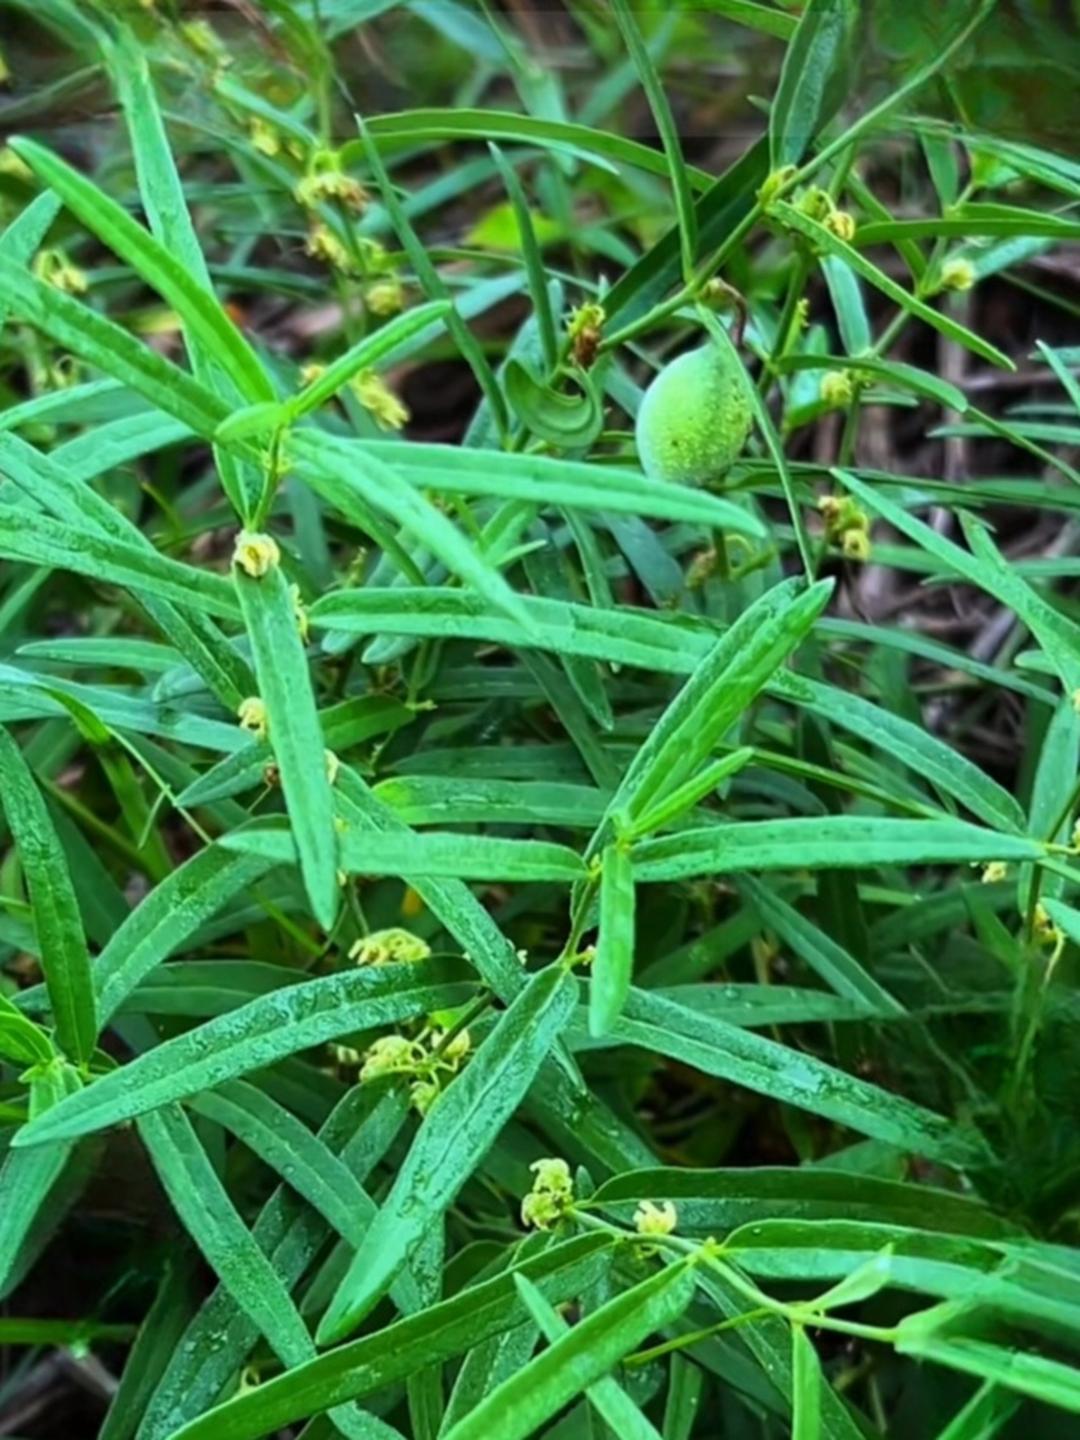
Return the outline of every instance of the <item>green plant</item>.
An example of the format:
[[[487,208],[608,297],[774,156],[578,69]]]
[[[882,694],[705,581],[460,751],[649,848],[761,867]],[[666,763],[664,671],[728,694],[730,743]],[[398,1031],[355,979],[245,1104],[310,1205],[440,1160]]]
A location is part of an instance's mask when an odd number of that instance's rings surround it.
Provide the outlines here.
[[[722,1],[673,10],[575,0],[518,28],[489,3],[267,0],[204,21],[163,0],[4,0],[10,143],[0,155],[0,809],[0,1342],[16,1358],[0,1380],[0,1420],[17,1426],[33,1356],[58,1345],[120,1377],[80,1431],[107,1440],[241,1440],[274,1434],[425,1440],[927,1436],[1070,1435],[1080,1408],[1076,982],[1080,935],[1080,620],[1074,588],[1080,352],[1066,342],[1077,311],[1053,261],[1079,239],[1080,168],[1044,130],[1071,99],[1078,41],[1040,5]],[[694,126],[722,61],[737,119],[764,131],[738,154]],[[370,87],[400,73],[410,107],[377,113]],[[521,35],[556,47],[541,65]]]

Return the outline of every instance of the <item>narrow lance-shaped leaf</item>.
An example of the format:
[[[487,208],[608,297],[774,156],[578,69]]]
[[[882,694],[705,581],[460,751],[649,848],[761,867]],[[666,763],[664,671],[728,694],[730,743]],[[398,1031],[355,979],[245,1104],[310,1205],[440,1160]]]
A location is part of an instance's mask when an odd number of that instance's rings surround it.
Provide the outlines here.
[[[165,1264],[156,1295],[141,1324],[101,1428],[99,1440],[131,1440],[144,1414],[147,1401],[183,1334],[194,1297],[194,1276],[189,1257],[185,1254]]]
[[[389,321],[372,334],[363,338],[332,362],[309,384],[284,405],[284,418],[288,423],[316,410],[330,399],[360,370],[375,365],[393,355],[395,349],[432,322],[443,319],[452,307],[450,301],[436,300],[413,308]]]
[[[6,558],[83,575],[92,580],[146,593],[185,607],[231,618],[237,614],[236,600],[227,581],[221,575],[171,559],[150,549],[41,516],[28,526],[25,514],[9,506],[0,515],[0,554]]]
[[[179,866],[143,900],[115,932],[94,966],[93,977],[102,1024],[106,1023],[125,998],[152,969],[185,944],[189,937],[236,895],[259,880],[275,863],[258,857],[240,855],[210,845]]]
[[[1047,860],[1046,845],[1022,836],[998,834],[960,821],[885,819],[845,815],[715,825],[643,842],[632,848],[638,880],[651,881],[767,869],[827,869],[892,864],[969,863],[996,860]]]
[[[43,799],[19,747],[7,732],[0,728],[0,801],[12,832],[28,888],[34,924],[59,1045],[73,1061],[84,1065],[93,1054],[97,1033],[97,1019],[89,953],[67,861]]]
[[[423,962],[358,969],[307,981],[270,993],[171,1039],[99,1079],[26,1126],[12,1140],[16,1147],[51,1143],[114,1125],[356,1030],[370,1029],[465,1002],[475,993],[468,967],[459,962]]]
[[[464,836],[452,832],[382,833],[344,829],[340,838],[340,864],[347,873],[392,875],[510,882],[551,881],[572,883],[588,874],[580,856],[568,847],[545,841],[507,839],[490,836]],[[296,858],[297,851],[291,831],[274,822],[255,822],[221,838],[220,846],[286,864]]]
[[[437,1218],[441,1216],[516,1109],[574,1008],[576,989],[567,971],[555,964],[538,973],[507,1010],[469,1063],[430,1108],[385,1202],[341,1282],[319,1327],[319,1343],[332,1343],[346,1336],[377,1303]]]
[[[142,204],[152,233],[165,250],[178,261],[189,279],[211,298],[214,294],[209,269],[190,215],[182,183],[169,144],[154,86],[147,52],[128,25],[119,24],[114,43],[105,47],[105,56],[126,121]],[[230,400],[248,393],[231,379],[214,346],[207,345],[198,327],[181,311],[189,357],[196,379],[216,394],[224,388]],[[258,475],[251,466],[217,446],[214,456],[224,492],[239,515],[246,516],[257,496]]]
[[[635,928],[635,894],[633,870],[628,848],[616,842],[603,851],[601,873],[599,927],[590,990],[589,1028],[592,1035],[602,1035],[608,1031],[620,1013],[630,988],[633,971]]]
[[[626,1392],[612,1376],[608,1375],[594,1382],[586,1391],[587,1396],[597,1413],[612,1431],[623,1440],[662,1440],[659,1433]],[[519,1294],[544,1337],[551,1344],[570,1334],[571,1327],[526,1277],[519,1275],[515,1279]]]
[[[899,1353],[934,1362],[993,1383],[1071,1413],[1080,1414],[1080,1369],[1057,1360],[1007,1347],[974,1336],[950,1333],[943,1327],[939,1332],[922,1323],[925,1315],[933,1311],[906,1317],[900,1324],[895,1344]],[[947,1310],[948,1306],[934,1307]]]
[[[921,547],[942,560],[971,583],[983,589],[1009,608],[1028,626],[1052,662],[1068,693],[1080,688],[1080,628],[1069,618],[1049,605],[1004,559],[982,527],[969,522],[965,529],[971,552],[942,535],[890,498],[846,470],[833,471],[839,481],[862,501]]]
[[[375,1206],[343,1162],[293,1114],[256,1086],[242,1081],[230,1081],[195,1099],[193,1109],[236,1135],[266,1164],[274,1169],[316,1209],[339,1234],[355,1245],[375,1212]]]
[[[59,1223],[80,1182],[80,1159],[68,1142],[30,1151],[9,1150],[0,1166],[0,1299],[7,1298],[33,1263],[52,1230]],[[57,1062],[45,1062],[30,1079],[30,1114],[37,1118],[73,1091],[74,1075]]]
[[[56,1053],[52,1042],[44,1029],[34,1023],[17,1008],[4,994],[0,991],[0,1057],[25,1066],[51,1062]]]
[[[357,118],[361,133],[360,145],[375,178],[395,230],[429,299],[447,301],[451,298],[445,282],[413,227],[388,175],[379,150],[373,126]],[[502,438],[508,434],[508,419],[503,395],[483,349],[462,317],[452,303],[446,315],[446,324],[462,355],[472,370],[491,410],[495,425]],[[490,132],[485,132],[484,139],[490,138]]]
[[[469,887],[460,880],[416,877],[410,872],[404,877],[431,911],[469,957],[487,986],[501,999],[508,1002],[524,987],[525,979],[513,945]],[[342,766],[337,787],[342,816],[352,828],[380,835],[414,835],[376,796],[351,766]]]
[[[310,1358],[312,1347],[307,1329],[272,1266],[240,1218],[187,1117],[179,1106],[171,1105],[139,1118],[138,1129],[163,1186],[185,1229],[243,1310],[253,1319],[281,1360],[294,1365]]]
[[[429,108],[369,117],[363,124],[373,139],[410,143],[447,138],[503,139],[565,151],[614,172],[616,163],[631,165],[661,177],[667,174],[667,159],[655,147],[584,125],[493,109]],[[711,180],[710,174],[692,165],[687,169],[691,184],[699,190],[708,190]],[[342,150],[346,161],[363,153],[361,142],[349,142]]]
[[[767,1096],[826,1117],[875,1138],[954,1165],[986,1164],[991,1156],[981,1137],[902,1097],[883,1090],[793,1048],[736,1027],[651,992],[634,989],[613,1033],[623,1040]]]
[[[691,183],[683,157],[678,129],[666,94],[648,49],[643,39],[628,0],[612,0],[612,9],[649,103],[665,153],[678,217],[684,281],[689,282],[693,276],[697,252],[697,220]]]
[[[342,441],[335,438],[335,448],[345,453],[355,450],[366,451],[393,464],[399,475],[413,485],[452,494],[484,495],[548,506],[616,512],[638,517],[653,516],[721,528],[763,539],[765,532],[761,522],[751,511],[710,492],[652,479],[630,469],[528,453],[505,452],[412,441],[407,445],[380,439]]]
[[[499,571],[491,566],[453,522],[397,473],[395,469],[366,451],[344,446],[320,433],[297,435],[292,442],[292,452],[298,460],[309,461],[307,473],[311,485],[332,504],[339,504],[342,492],[393,518],[455,573],[497,609],[528,630],[531,624],[527,608]]]
[[[6,228],[0,236],[0,255],[18,264],[28,264],[44,239],[60,208],[60,199],[49,190],[35,198]],[[7,317],[8,307],[6,300],[0,303],[0,332]]]
[[[180,260],[93,182],[39,143],[21,138],[11,142],[13,149],[61,198],[82,223],[123,259],[181,315],[202,349],[215,355],[239,390],[252,401],[274,399],[273,388],[253,350],[228,317],[219,301],[192,276]]]
[[[793,1403],[792,1440],[821,1440],[821,1389],[824,1382],[816,1350],[802,1325],[793,1324],[791,1328],[792,1338],[792,1397]]]
[[[546,270],[522,183],[515,168],[506,158],[498,146],[492,143],[489,148],[509,197],[515,217],[533,305],[544,364],[549,374],[556,369],[559,358],[558,338],[549,292]]]
[[[683,1260],[665,1268],[596,1309],[487,1396],[469,1415],[456,1424],[444,1440],[485,1440],[496,1432],[502,1440],[524,1440],[571,1400],[608,1372],[652,1333],[674,1322],[689,1305],[694,1292],[694,1271],[689,1263]]]
[[[774,170],[800,162],[815,136],[847,94],[846,75],[852,52],[853,33],[859,17],[858,0],[808,0],[787,50],[777,90],[771,107],[769,129],[771,163]]]
[[[272,1349],[286,1365],[298,1365],[314,1358],[316,1351],[306,1326],[279,1275],[236,1210],[184,1111],[178,1106],[169,1106],[139,1119],[137,1127],[171,1203],[189,1234],[234,1300],[267,1339]],[[374,1418],[348,1408],[331,1412],[336,1426],[351,1440],[393,1440],[397,1433]]]
[[[300,1418],[322,1412],[348,1399],[361,1397],[407,1378],[421,1367],[461,1354],[488,1339],[520,1325],[528,1317],[514,1284],[514,1273],[524,1273],[554,1305],[580,1294],[609,1271],[611,1238],[591,1233],[558,1243],[523,1261],[510,1272],[466,1288],[451,1299],[333,1350],[207,1413],[176,1431],[169,1440],[256,1440]]]
[[[153,1392],[140,1429],[140,1440],[168,1440],[180,1425],[214,1406],[259,1340],[258,1331],[220,1286],[192,1319]],[[402,1085],[351,1087],[319,1128],[317,1139],[345,1164],[358,1185],[364,1182],[399,1134],[408,1106]],[[276,1188],[252,1225],[254,1236],[288,1289],[294,1288],[329,1236],[329,1227],[286,1186]]]
[[[260,576],[247,575],[238,564],[233,572],[248,635],[270,742],[281,777],[281,784],[297,847],[301,871],[315,917],[326,930],[332,926],[339,902],[337,836],[334,824],[328,761],[300,629],[297,604],[279,565],[274,563]]]
[[[193,431],[209,439],[228,413],[228,407],[218,396],[198,383],[192,376],[129,334],[124,328],[30,274],[25,268],[0,255],[0,283],[13,312],[53,339],[60,346],[145,396],[152,404],[186,424]]]
[[[1017,368],[1008,356],[969,329],[905,289],[852,246],[836,236],[823,225],[786,201],[774,201],[772,208],[777,218],[813,242],[818,249],[841,259],[852,269],[903,309],[969,350],[996,365],[1008,370]]]
[[[150,540],[126,516],[85,481],[87,467],[74,462],[67,444],[47,456],[11,433],[0,434],[0,464],[5,475],[20,487],[25,504],[44,507],[63,523],[76,529],[84,528],[144,551],[155,561],[159,558]],[[135,592],[149,615],[224,703],[235,709],[247,691],[243,687],[248,668],[209,619],[199,612],[186,614],[160,596]],[[144,646],[149,642],[86,638],[81,642],[90,645]],[[99,460],[105,456],[104,468],[108,468],[109,445],[99,429],[93,436],[99,443]],[[120,463],[123,455],[117,454],[113,463]]]
[[[661,796],[688,779],[810,629],[832,593],[832,581],[820,581],[802,594],[802,581],[795,579],[783,582],[750,605],[717,642],[669,706],[634,757],[609,807],[609,814],[634,819],[653,806]]]
[[[739,883],[766,924],[841,996],[868,1004],[887,1013],[901,1015],[906,1013],[904,1007],[841,945],[766,885],[747,875]]]

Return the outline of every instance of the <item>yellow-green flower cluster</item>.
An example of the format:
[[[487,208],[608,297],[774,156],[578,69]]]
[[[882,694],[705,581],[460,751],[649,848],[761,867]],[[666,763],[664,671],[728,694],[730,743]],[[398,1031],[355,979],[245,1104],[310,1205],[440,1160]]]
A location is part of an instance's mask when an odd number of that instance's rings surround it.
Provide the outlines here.
[[[266,705],[262,698],[257,696],[252,696],[244,699],[237,710],[238,721],[242,729],[249,731],[259,739],[265,739],[268,732],[268,719]]]
[[[524,1226],[541,1230],[551,1230],[558,1224],[573,1204],[573,1182],[567,1162],[560,1158],[545,1158],[535,1162],[529,1167],[535,1177],[531,1189],[522,1201],[521,1216]]]
[[[311,210],[328,201],[337,201],[352,214],[361,215],[367,207],[369,199],[367,190],[360,181],[336,168],[328,168],[314,171],[306,175],[297,183],[294,193],[297,200],[305,209]]]
[[[820,383],[820,399],[831,408],[845,408],[851,404],[856,394],[856,387],[850,372],[845,370],[833,370],[825,373]]]
[[[275,540],[267,534],[242,530],[236,537],[233,555],[233,564],[242,570],[251,578],[261,578],[280,564],[280,550]]]
[[[410,415],[409,409],[374,370],[366,370],[357,375],[350,383],[350,387],[362,406],[371,414],[377,425],[383,430],[400,430],[408,422]]]
[[[674,1232],[677,1224],[677,1212],[672,1202],[664,1201],[658,1204],[648,1200],[642,1200],[635,1211],[634,1224],[637,1233],[644,1236],[667,1236]]]
[[[432,948],[423,939],[400,927],[391,927],[373,933],[356,941],[349,950],[349,958],[355,961],[357,966],[380,965],[395,962],[417,962],[430,957]]]
[[[361,1060],[359,1078],[363,1082],[389,1075],[411,1075],[410,1098],[413,1105],[421,1115],[426,1114],[445,1086],[458,1072],[471,1051],[472,1045],[468,1031],[463,1030],[447,1040],[447,1031],[435,1027],[423,1030],[415,1039],[397,1033],[382,1037],[369,1046]]]
[[[818,501],[818,508],[825,522],[825,536],[830,544],[838,545],[848,559],[864,561],[869,558],[871,551],[869,518],[849,496],[825,496]]]
[[[86,293],[88,286],[86,274],[81,268],[72,263],[64,251],[58,247],[41,250],[35,257],[32,266],[32,272],[36,277],[57,290],[70,295],[81,295]]]

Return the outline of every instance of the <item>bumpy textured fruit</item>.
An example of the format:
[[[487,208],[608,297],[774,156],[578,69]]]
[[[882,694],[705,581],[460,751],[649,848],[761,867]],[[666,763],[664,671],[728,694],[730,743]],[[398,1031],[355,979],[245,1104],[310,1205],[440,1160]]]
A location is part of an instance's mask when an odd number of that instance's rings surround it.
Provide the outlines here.
[[[710,344],[680,356],[657,375],[646,392],[637,418],[636,437],[641,466],[650,478],[689,485],[703,485],[724,475],[741,452],[754,422],[748,381],[736,359]]]

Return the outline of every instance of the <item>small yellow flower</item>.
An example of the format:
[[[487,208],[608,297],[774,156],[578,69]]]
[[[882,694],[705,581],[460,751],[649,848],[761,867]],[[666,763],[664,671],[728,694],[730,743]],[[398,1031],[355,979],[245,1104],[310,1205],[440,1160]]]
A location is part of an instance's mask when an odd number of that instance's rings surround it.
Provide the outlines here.
[[[374,315],[381,317],[391,316],[398,313],[404,308],[405,294],[401,283],[396,277],[375,282],[365,291],[364,298],[368,310]]]
[[[367,207],[369,200],[368,192],[361,182],[337,169],[327,169],[309,173],[300,180],[294,190],[294,195],[298,203],[310,210],[327,201],[338,201],[354,215],[361,215]]]
[[[831,408],[844,408],[851,404],[855,394],[855,387],[849,372],[841,370],[827,372],[822,378],[820,385],[820,399]]]
[[[535,1176],[532,1188],[522,1201],[521,1212],[522,1222],[528,1227],[549,1231],[562,1219],[573,1202],[573,1184],[567,1161],[557,1158],[546,1158],[535,1162],[529,1167]]]
[[[310,623],[306,608],[302,601],[298,583],[290,586],[290,597],[292,601],[298,629],[302,642],[306,644],[309,638],[310,630]]]
[[[245,1366],[240,1373],[235,1394],[238,1397],[249,1393],[260,1386],[261,1380],[258,1368],[254,1366]]]
[[[634,1225],[638,1234],[646,1236],[667,1236],[674,1232],[677,1222],[677,1213],[674,1205],[669,1201],[662,1202],[658,1205],[648,1200],[644,1200],[639,1203],[634,1216]]]
[[[374,370],[366,370],[355,377],[350,386],[360,403],[372,416],[378,426],[385,430],[400,430],[410,419],[410,411]]]
[[[1044,906],[1040,903],[1036,907],[1033,922],[1033,936],[1037,943],[1044,946],[1056,945],[1061,937],[1061,933],[1056,926]]]
[[[821,187],[811,186],[801,193],[797,202],[797,207],[802,213],[815,220],[824,222],[832,215],[834,208],[834,203],[828,192]]]
[[[358,966],[387,964],[393,962],[416,962],[429,958],[431,954],[431,947],[423,939],[400,927],[391,927],[373,933],[356,941],[349,951],[349,956]]]
[[[265,533],[249,532],[245,530],[237,534],[233,556],[233,564],[237,566],[252,578],[261,578],[280,564],[280,550],[275,540]]]
[[[250,732],[260,739],[265,739],[268,731],[268,719],[265,703],[261,697],[252,696],[244,699],[238,708],[238,720],[241,727]]]
[[[459,1032],[450,1041],[442,1053],[446,1059],[456,1066],[471,1052],[472,1042],[470,1032],[466,1029]]]
[[[847,211],[840,209],[833,209],[825,218],[823,223],[826,229],[840,240],[850,243],[856,234],[856,223],[854,217]]]
[[[796,173],[796,166],[788,165],[769,173],[756,195],[763,207],[767,209],[770,204]]]
[[[872,549],[870,539],[866,531],[858,528],[850,528],[844,532],[841,538],[841,548],[845,557],[854,561],[865,562],[870,559]]]
[[[970,290],[974,285],[977,278],[976,272],[972,263],[963,257],[955,257],[946,261],[942,266],[940,280],[943,289],[960,292]]]
[[[997,861],[988,864],[982,869],[981,881],[985,884],[993,884],[1002,882],[1007,878],[1008,868],[1005,862]]]
[[[306,387],[314,383],[326,373],[327,367],[319,362],[307,362],[300,369],[299,375],[301,386]]]
[[[305,247],[308,255],[323,262],[343,274],[352,274],[354,269],[353,262],[345,245],[324,223],[313,226],[309,232]]]
[[[382,1037],[368,1047],[360,1072],[360,1081],[368,1081],[387,1074],[412,1072],[421,1058],[416,1043],[403,1036],[394,1034]]]
[[[266,120],[260,117],[254,117],[251,121],[249,127],[249,135],[253,148],[258,152],[269,157],[275,157],[280,153],[282,146],[281,136],[276,127]]]
[[[59,248],[51,248],[40,251],[35,257],[32,266],[32,271],[35,276],[57,290],[67,294],[76,295],[85,294],[89,286],[85,272],[71,262],[64,251]]]
[[[433,1078],[415,1080],[410,1087],[410,1100],[413,1106],[421,1116],[426,1115],[442,1091],[438,1081]]]
[[[868,559],[871,553],[870,532],[870,519],[849,496],[824,496],[819,499],[818,508],[824,520],[825,538],[829,543],[840,546],[846,558],[863,561]]]

